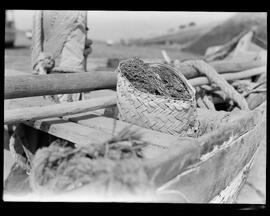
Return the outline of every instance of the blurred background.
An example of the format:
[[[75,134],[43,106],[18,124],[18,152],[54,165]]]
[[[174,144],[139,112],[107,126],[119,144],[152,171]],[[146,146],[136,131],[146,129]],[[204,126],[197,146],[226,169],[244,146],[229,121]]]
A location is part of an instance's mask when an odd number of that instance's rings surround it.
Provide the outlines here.
[[[263,41],[267,41],[266,13],[247,13],[225,12],[186,12],[132,11],[88,11],[88,37],[93,40],[93,52],[89,56],[88,69],[102,69],[102,67],[110,66],[109,59],[117,63],[117,59],[121,59],[138,56],[144,59],[162,59],[161,50],[165,50],[171,58],[180,60],[188,58],[197,58],[203,55],[208,47],[217,45],[221,45],[229,41],[244,30],[257,25],[257,34]],[[5,61],[6,65],[11,69],[18,69],[30,72],[30,51],[33,13],[34,15],[34,10],[15,10],[11,11],[6,11],[6,23],[5,42],[6,40]],[[13,59],[16,58],[16,63]]]

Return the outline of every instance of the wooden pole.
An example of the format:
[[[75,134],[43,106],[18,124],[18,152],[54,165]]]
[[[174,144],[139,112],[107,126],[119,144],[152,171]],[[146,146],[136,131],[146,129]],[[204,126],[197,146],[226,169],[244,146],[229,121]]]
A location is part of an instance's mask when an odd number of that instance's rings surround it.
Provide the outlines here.
[[[5,76],[5,99],[9,99],[27,97],[49,95],[62,94],[73,93],[86,92],[101,89],[115,89],[117,80],[116,72],[103,72],[99,71],[99,72],[68,73],[43,75],[36,75],[14,76]]]
[[[106,107],[111,106],[116,104],[116,93],[114,96],[102,97],[95,98],[81,101],[59,104],[50,105],[41,107],[31,107],[9,110],[4,110],[4,124],[12,124],[22,122],[29,120],[36,120],[45,118],[58,117],[80,113],[85,112],[101,109]]]
[[[84,92],[102,89],[115,89],[117,77],[115,72],[101,71],[97,72],[73,73],[69,73],[42,75],[32,75],[5,77],[5,99],[9,99],[27,97],[48,95],[61,94]],[[215,68],[218,73],[233,72],[241,71],[242,77],[246,72],[244,70],[254,68],[254,72],[259,66],[266,65],[265,58],[254,61],[247,60],[245,61],[224,61],[210,62],[209,64]],[[194,86],[199,85],[202,83],[209,83],[207,78],[204,77],[194,78],[202,75],[194,68],[188,65],[179,64],[183,66],[177,69],[188,79],[195,78],[190,82],[194,82]],[[224,77],[231,76],[238,76],[237,74],[229,73]]]
[[[231,73],[221,74],[221,76],[225,78],[225,80],[229,81],[233,80],[249,78],[250,77],[264,73],[266,70],[266,66],[262,66],[262,67],[252,69],[243,71],[236,73]],[[205,77],[200,77],[196,78],[187,80],[189,81],[189,82],[192,86],[196,86],[205,85],[210,83],[209,79]]]
[[[251,57],[251,58],[247,56],[245,59],[237,58],[239,59],[226,60],[222,60],[218,61],[208,62],[218,73],[226,73],[237,72],[241,71],[255,68],[260,67],[266,65],[267,61],[267,58],[265,53],[260,53],[258,54]],[[199,71],[194,68],[190,66],[188,62],[184,62],[179,64],[176,68],[177,69],[188,79],[194,78],[197,77],[202,76]]]
[[[170,64],[171,63],[171,59],[170,58],[165,50],[163,50],[161,51],[164,59],[166,63]]]

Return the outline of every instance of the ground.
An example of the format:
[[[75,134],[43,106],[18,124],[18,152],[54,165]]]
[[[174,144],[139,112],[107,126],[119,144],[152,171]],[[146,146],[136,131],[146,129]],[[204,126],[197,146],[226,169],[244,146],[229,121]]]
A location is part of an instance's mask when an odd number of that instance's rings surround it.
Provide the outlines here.
[[[197,56],[188,53],[184,53],[172,47],[153,46],[151,47],[127,47],[119,45],[109,46],[103,43],[94,43],[93,48],[93,52],[88,59],[88,70],[96,69],[94,68],[105,65],[107,58],[126,58],[136,56],[147,59],[162,59],[161,50],[165,49],[170,57],[174,59],[196,58]],[[266,142],[264,141],[261,145],[255,159],[253,167],[250,173],[246,184],[245,184],[238,197],[237,203],[246,203],[261,204],[265,203],[266,183]],[[29,46],[31,42],[27,40],[24,36],[20,34],[15,44],[15,48],[5,49],[5,68],[23,71],[30,74],[31,73],[30,56],[31,51]],[[5,109],[11,108],[11,109],[17,106],[32,106],[43,101],[38,97],[33,97],[30,102],[24,98],[13,100],[5,101]],[[4,150],[4,178],[6,178],[14,161],[8,150]],[[4,145],[6,146],[8,142],[8,135],[5,131],[4,138]],[[101,90],[98,94],[104,94]],[[4,74],[8,76],[12,74]]]

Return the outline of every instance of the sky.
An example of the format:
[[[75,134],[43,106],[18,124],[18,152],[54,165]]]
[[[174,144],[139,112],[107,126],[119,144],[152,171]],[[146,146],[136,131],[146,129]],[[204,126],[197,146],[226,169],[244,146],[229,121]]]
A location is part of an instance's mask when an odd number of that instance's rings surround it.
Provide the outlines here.
[[[213,21],[220,22],[230,17],[235,13],[231,12],[183,12],[179,11],[175,12],[145,11],[88,11],[88,24],[89,30],[88,35],[91,39],[106,40],[110,39],[118,42],[121,38],[125,39],[138,38],[145,38],[160,35],[166,33],[170,28],[177,29],[179,25],[186,24],[190,22],[194,22],[198,25],[208,23]],[[32,19],[34,12],[33,10],[14,10],[14,16],[16,27],[21,30],[32,29]]]

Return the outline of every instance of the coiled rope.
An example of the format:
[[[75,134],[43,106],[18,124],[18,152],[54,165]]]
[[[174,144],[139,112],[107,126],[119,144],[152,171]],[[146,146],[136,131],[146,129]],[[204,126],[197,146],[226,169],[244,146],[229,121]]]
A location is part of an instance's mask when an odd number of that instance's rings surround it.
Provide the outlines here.
[[[191,66],[197,70],[208,78],[210,82],[214,83],[218,86],[219,86],[221,90],[225,93],[227,97],[231,99],[243,110],[249,110],[248,105],[244,97],[240,94],[219,74],[217,72],[213,67],[202,60],[194,60],[190,61],[187,61],[182,64],[185,65],[189,67]]]

